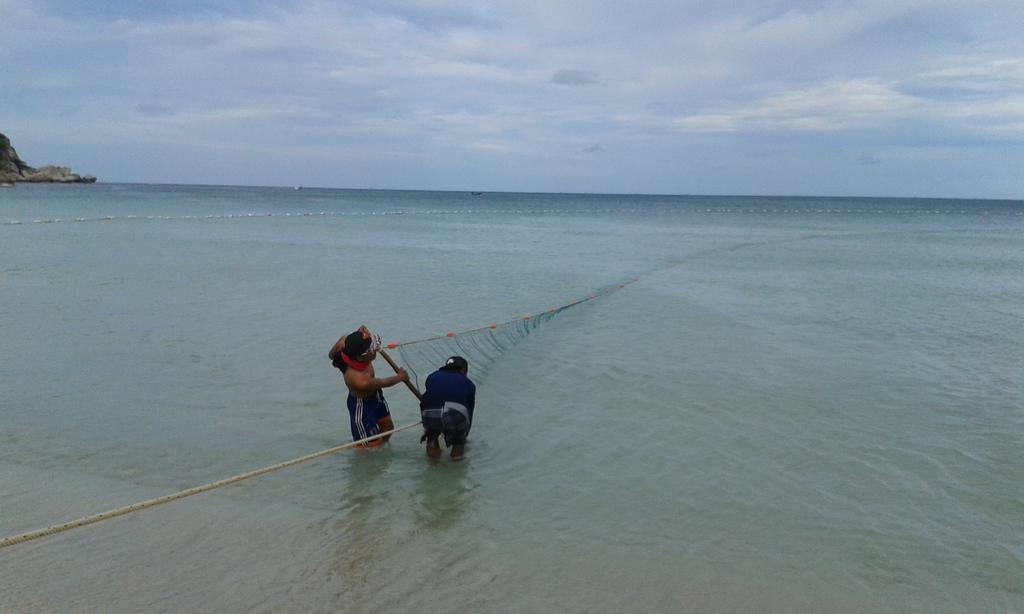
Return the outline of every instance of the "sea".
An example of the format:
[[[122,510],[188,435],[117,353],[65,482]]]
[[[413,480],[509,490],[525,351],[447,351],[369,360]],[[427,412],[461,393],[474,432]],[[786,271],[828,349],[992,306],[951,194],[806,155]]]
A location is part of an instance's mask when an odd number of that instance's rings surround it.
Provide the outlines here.
[[[0,538],[55,526],[351,442],[343,381],[326,356],[336,339],[364,324],[388,343],[440,337],[547,313],[469,365],[478,393],[466,460],[427,460],[417,427],[397,433],[381,450],[341,451],[215,490],[0,549],[0,612],[1024,612],[1024,202],[996,200],[491,193],[112,184],[24,185],[0,191]],[[419,405],[401,384],[385,391],[397,425],[416,425]],[[377,375],[392,373],[378,357]]]

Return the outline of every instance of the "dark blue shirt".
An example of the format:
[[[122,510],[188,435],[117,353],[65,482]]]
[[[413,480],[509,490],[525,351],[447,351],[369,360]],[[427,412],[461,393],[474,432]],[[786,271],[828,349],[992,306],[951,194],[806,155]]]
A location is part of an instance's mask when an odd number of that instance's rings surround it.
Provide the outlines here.
[[[472,416],[475,403],[475,386],[469,378],[456,371],[438,370],[428,376],[425,382],[425,388],[420,405],[421,409],[434,409],[442,407],[445,402],[455,402],[464,405]]]

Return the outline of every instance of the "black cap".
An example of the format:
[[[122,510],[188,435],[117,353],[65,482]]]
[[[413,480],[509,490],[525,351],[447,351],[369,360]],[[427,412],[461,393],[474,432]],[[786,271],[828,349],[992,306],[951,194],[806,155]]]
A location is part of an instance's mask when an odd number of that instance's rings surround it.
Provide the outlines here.
[[[355,359],[364,354],[369,348],[371,344],[371,340],[368,335],[364,335],[361,331],[355,331],[347,336],[345,340],[343,351],[349,358]]]
[[[462,356],[452,356],[446,360],[445,364],[440,368],[444,370],[468,371],[468,362]]]

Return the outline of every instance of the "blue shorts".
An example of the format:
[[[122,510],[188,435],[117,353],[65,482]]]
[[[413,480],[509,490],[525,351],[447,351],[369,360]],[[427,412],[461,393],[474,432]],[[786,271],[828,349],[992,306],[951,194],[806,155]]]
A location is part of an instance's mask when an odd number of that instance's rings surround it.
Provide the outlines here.
[[[353,441],[361,440],[379,433],[383,430],[391,430],[390,411],[381,391],[379,390],[366,398],[356,398],[349,394],[347,401],[347,406],[349,411]],[[382,421],[387,428],[381,429]]]

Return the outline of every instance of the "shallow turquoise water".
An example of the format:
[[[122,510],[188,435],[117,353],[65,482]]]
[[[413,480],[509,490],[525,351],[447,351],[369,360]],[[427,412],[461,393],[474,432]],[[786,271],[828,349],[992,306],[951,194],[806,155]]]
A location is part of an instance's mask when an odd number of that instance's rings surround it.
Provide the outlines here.
[[[399,433],[381,453],[343,453],[190,499],[0,551],[0,610],[59,611],[609,611],[1024,611],[1024,368],[1024,203],[991,201],[494,194],[98,185],[24,186],[0,192],[0,535],[29,531],[278,462],[348,440],[343,385],[325,357],[334,339],[363,322],[397,342],[473,328],[566,304],[602,288],[637,279],[620,290],[560,313],[478,371],[479,411],[467,462],[427,464],[414,432]],[[397,387],[388,392],[399,425],[419,419],[409,393]]]

